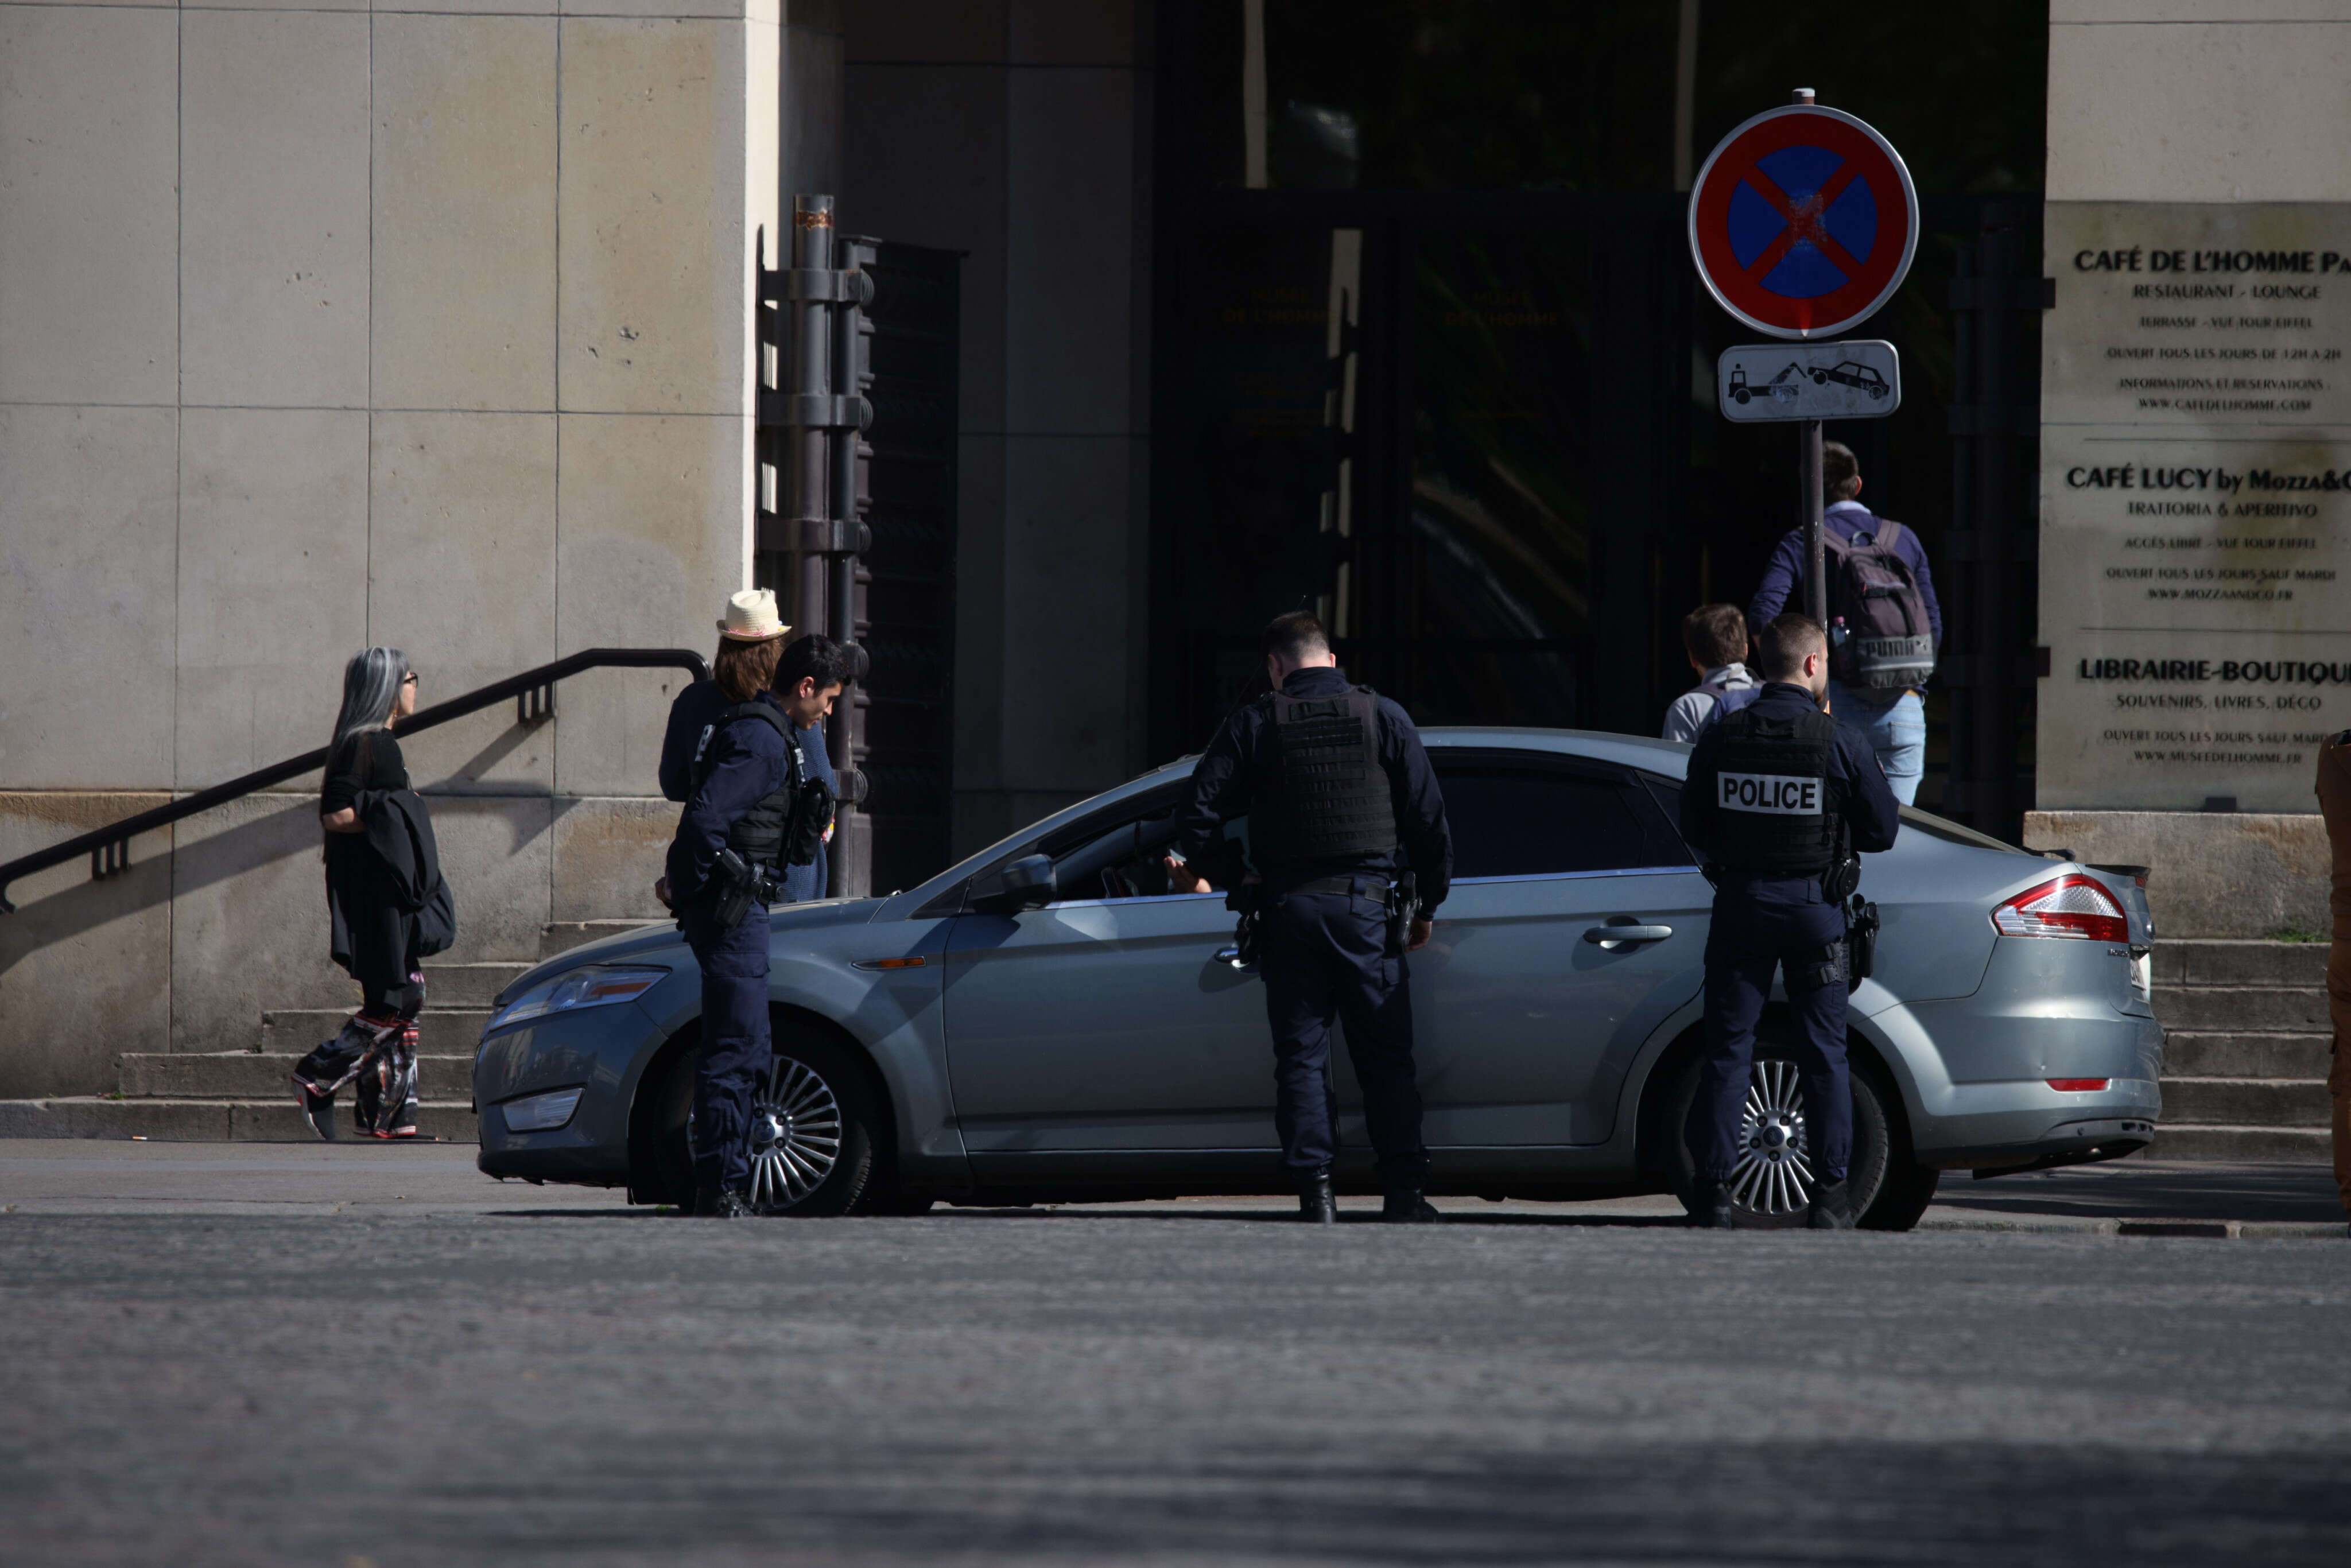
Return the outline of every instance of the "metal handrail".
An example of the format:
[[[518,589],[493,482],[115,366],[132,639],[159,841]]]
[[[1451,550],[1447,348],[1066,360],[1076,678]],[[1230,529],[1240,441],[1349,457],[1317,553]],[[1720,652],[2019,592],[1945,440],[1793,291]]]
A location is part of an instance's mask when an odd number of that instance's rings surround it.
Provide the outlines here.
[[[92,880],[101,880],[129,868],[128,843],[136,835],[209,810],[252,792],[326,766],[330,747],[321,747],[214,786],[0,865],[0,914],[14,914],[16,907],[6,896],[10,884],[18,878],[89,854]],[[416,712],[394,727],[401,737],[470,715],[512,696],[517,701],[517,722],[531,723],[554,716],[554,683],[590,669],[608,667],[675,667],[688,670],[698,679],[710,679],[709,664],[700,653],[681,649],[590,648]]]

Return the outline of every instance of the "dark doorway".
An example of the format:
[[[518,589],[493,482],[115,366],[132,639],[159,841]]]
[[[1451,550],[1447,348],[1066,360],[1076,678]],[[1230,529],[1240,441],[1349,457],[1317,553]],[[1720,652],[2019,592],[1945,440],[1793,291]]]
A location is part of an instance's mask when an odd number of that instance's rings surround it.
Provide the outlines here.
[[[1350,671],[1398,699],[1423,722],[1636,728],[1659,701],[1650,649],[1664,592],[1677,587],[1687,428],[1687,272],[1673,200],[1545,194],[1514,198],[1331,192],[1225,194],[1161,298],[1174,329],[1161,336],[1155,580],[1162,693],[1154,747],[1161,756],[1196,747],[1258,677],[1254,629],[1282,610],[1315,608],[1333,630]],[[1601,678],[1599,649],[1630,646],[1638,653]]]
[[[1303,605],[1324,613],[1348,667],[1427,722],[1586,727],[1655,735],[1666,703],[1690,685],[1677,624],[1696,603],[1749,601],[1771,546],[1797,519],[1794,434],[1773,427],[1729,427],[1714,409],[1714,357],[1750,335],[1702,298],[1687,256],[1677,143],[1703,153],[1730,126],[1807,84],[1888,132],[1928,195],[1912,280],[1856,335],[1893,339],[1903,356],[1906,400],[1896,417],[1832,429],[1858,453],[1870,500],[1917,529],[1957,599],[2017,591],[1962,570],[1997,513],[2022,534],[1999,548],[2029,558],[2032,501],[2024,486],[1967,489],[1965,447],[1995,395],[2011,421],[2038,382],[2030,327],[2009,335],[1997,394],[1971,382],[1951,285],[1991,229],[2017,230],[2038,207],[2046,6],[2002,3],[1933,16],[1797,1],[1774,10],[1608,0],[1572,7],[1392,0],[1265,0],[1261,39],[1249,40],[1240,0],[1165,0],[1158,11],[1155,239],[1152,759],[1194,751],[1260,678],[1253,634],[1274,613]],[[1963,684],[2017,665],[1967,643],[1983,615],[1947,615],[1946,673],[1929,693],[1930,748],[1921,805],[1943,804],[1953,719],[1970,728]],[[2006,831],[2021,794],[1967,786],[1949,803]],[[1994,747],[1963,739],[1962,774],[2001,770]],[[1697,18],[1695,56],[1681,73],[1677,16]],[[2028,616],[1991,632],[2029,653]],[[2001,737],[2020,733],[2013,702],[1989,716]]]
[[[913,886],[950,863],[955,612],[960,253],[884,242],[871,267],[875,291],[871,307],[873,417],[869,470],[871,548],[863,557],[865,643],[872,658],[862,770],[869,777],[872,854],[871,887],[879,894]]]

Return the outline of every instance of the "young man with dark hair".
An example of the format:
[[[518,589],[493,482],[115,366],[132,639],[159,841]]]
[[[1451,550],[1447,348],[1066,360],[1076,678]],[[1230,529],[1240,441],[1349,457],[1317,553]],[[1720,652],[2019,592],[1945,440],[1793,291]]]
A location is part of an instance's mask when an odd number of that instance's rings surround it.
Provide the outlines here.
[[[1901,525],[1877,516],[1857,500],[1864,484],[1854,453],[1843,444],[1832,441],[1823,444],[1823,530],[1830,546],[1830,615],[1839,616],[1835,552],[1840,549],[1887,551],[1907,570],[1917,608],[1922,611],[1930,638],[1922,664],[1930,666],[1942,640],[1942,623],[1926,552],[1914,533]],[[1920,676],[1912,684],[1865,687],[1832,678],[1827,691],[1836,721],[1859,732],[1869,742],[1899,802],[1912,804],[1923,773],[1926,733]],[[1807,558],[1801,527],[1783,535],[1768,563],[1747,614],[1753,626],[1762,628],[1785,609],[1801,609],[1809,601],[1805,589]]]
[[[1337,1148],[1337,1113],[1329,1074],[1332,1025],[1343,1020],[1390,1222],[1424,1223],[1439,1218],[1424,1196],[1427,1174],[1405,954],[1426,945],[1451,878],[1452,847],[1440,791],[1414,726],[1399,706],[1347,680],[1316,617],[1301,612],[1276,618],[1262,640],[1271,692],[1232,713],[1199,760],[1177,817],[1176,852],[1165,862],[1174,892],[1211,892],[1194,868],[1232,819],[1248,814],[1267,1005],[1274,1041],[1277,1134],[1307,1223],[1336,1222],[1331,1176]]]
[[[784,710],[799,735],[808,779],[821,783],[828,799],[838,801],[839,782],[830,758],[822,727],[848,682],[851,661],[841,643],[820,633],[810,633],[787,645],[780,655],[771,696]],[[803,902],[826,897],[829,884],[829,851],[832,831],[829,816],[814,859],[809,864],[784,867],[782,894],[785,902]]]
[[[1850,980],[1844,903],[1858,887],[1860,853],[1890,850],[1898,829],[1898,809],[1873,752],[1863,738],[1820,710],[1827,687],[1828,643],[1822,626],[1806,616],[1788,612],[1771,622],[1759,640],[1757,661],[1767,683],[1755,700],[1707,727],[1693,749],[1679,806],[1682,835],[1706,860],[1716,889],[1704,956],[1705,1057],[1685,1131],[1697,1184],[1690,1201],[1694,1224],[1726,1229],[1739,1225],[1736,1188],[1741,1160],[1757,1157],[1740,1142],[1750,1091],[1756,1029],[1779,969],[1798,1030],[1796,1049],[1809,1142],[1809,1227],[1848,1229],[1857,1221],[1846,1188],[1852,1109],[1844,1038]]]
[[[1667,740],[1692,741],[1714,719],[1721,701],[1729,692],[1753,690],[1761,684],[1743,662],[1749,650],[1745,616],[1735,604],[1715,603],[1698,607],[1684,618],[1682,629],[1688,663],[1700,677],[1700,685],[1675,700],[1667,710],[1662,733]]]

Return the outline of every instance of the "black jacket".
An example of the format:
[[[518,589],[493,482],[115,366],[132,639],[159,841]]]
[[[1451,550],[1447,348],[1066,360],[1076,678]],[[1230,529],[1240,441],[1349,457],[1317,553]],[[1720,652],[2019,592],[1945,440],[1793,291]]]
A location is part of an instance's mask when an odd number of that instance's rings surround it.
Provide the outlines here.
[[[1393,875],[1408,865],[1416,875],[1420,904],[1431,910],[1447,895],[1454,855],[1441,791],[1413,723],[1396,704],[1383,698],[1378,703],[1376,748],[1396,805],[1398,849],[1348,863],[1311,868],[1314,875],[1359,871]],[[1176,852],[1196,863],[1209,852],[1226,821],[1249,812],[1259,779],[1270,779],[1273,740],[1270,701],[1259,700],[1244,705],[1228,717],[1196,766],[1188,792],[1178,812]],[[1348,691],[1353,683],[1336,667],[1319,666],[1293,671],[1282,684],[1285,695],[1326,697]]]
[[[1853,849],[1862,852],[1879,852],[1892,848],[1899,827],[1899,808],[1871,746],[1857,731],[1840,724],[1835,731],[1835,748],[1831,764],[1832,776],[1844,783],[1844,813]],[[1709,860],[1714,860],[1719,806],[1709,789],[1684,788],[1680,801],[1680,826],[1684,840]],[[1747,711],[1767,717],[1818,709],[1809,691],[1792,683],[1770,682]],[[1722,741],[1721,725],[1714,723],[1702,731],[1691,752],[1687,777],[1693,779],[1712,769]]]
[[[427,805],[413,789],[360,789],[350,801],[363,831],[354,837],[365,853],[347,853],[330,864],[327,881],[330,916],[330,953],[335,961],[364,984],[396,985],[405,981],[408,963],[448,949],[455,938],[454,900],[439,865],[436,842]]]

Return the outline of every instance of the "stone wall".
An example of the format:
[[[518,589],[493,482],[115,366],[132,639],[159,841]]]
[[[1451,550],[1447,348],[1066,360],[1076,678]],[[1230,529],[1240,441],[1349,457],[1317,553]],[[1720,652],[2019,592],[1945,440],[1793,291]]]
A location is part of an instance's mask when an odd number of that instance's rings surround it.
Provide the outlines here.
[[[2237,0],[2054,0],[2051,9],[2047,193],[2050,203],[2153,204],[2351,203],[2351,163],[2338,151],[2351,134],[2351,10],[2336,0],[2281,0],[2252,6]],[[2153,865],[2149,894],[2160,937],[2263,937],[2285,929],[2327,931],[2328,845],[2313,801],[2312,814],[2065,810],[2028,814],[2026,842],[2068,849],[2085,860]]]
[[[2090,863],[2146,865],[2153,871],[2147,890],[2158,941],[2205,938],[2252,939],[2330,933],[2331,852],[2322,819],[2314,814],[2062,811],[2028,812],[2024,826],[2024,842],[2037,849],[2060,850]]]
[[[311,6],[0,5],[0,859],[320,745],[336,707],[343,659],[370,643],[405,648],[431,702],[589,645],[707,646],[723,596],[748,580],[751,541],[750,311],[753,230],[777,236],[782,18],[776,0],[320,0]],[[129,874],[97,883],[77,864],[18,883],[0,927],[0,1098],[107,1090],[116,1051],[250,1047],[265,1009],[345,1005],[353,989],[328,962],[310,779],[139,841]],[[462,922],[457,959],[534,958],[547,921],[645,914],[671,813],[648,795],[674,671],[611,671],[565,683],[556,719],[528,727],[499,707],[416,738],[407,755],[435,810]]]

